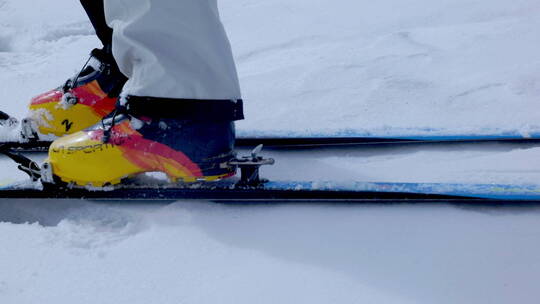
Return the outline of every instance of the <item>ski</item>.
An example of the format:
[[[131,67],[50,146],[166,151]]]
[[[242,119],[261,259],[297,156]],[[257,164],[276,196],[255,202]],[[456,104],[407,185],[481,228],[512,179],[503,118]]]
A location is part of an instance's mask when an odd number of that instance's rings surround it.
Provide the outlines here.
[[[465,136],[461,137],[430,137],[402,138],[398,137],[394,138],[374,137],[241,137],[236,140],[237,147],[251,147],[257,144],[262,144],[268,149],[282,149],[339,148],[369,146],[386,146],[417,145],[458,144],[493,143],[514,143],[519,144],[526,143],[533,144],[540,143],[540,138],[529,138],[498,136],[489,136],[479,137],[473,136],[469,137]]]
[[[250,148],[262,143],[266,149],[278,150],[283,149],[310,149],[333,148],[348,148],[378,146],[400,146],[423,145],[462,144],[496,143],[513,144],[540,144],[540,138],[516,138],[493,136],[495,137],[473,138],[469,138],[465,137],[461,139],[454,138],[450,139],[445,138],[437,139],[436,137],[423,139],[385,138],[357,137],[240,137],[236,139],[236,148]],[[36,141],[20,142],[8,141],[0,144],[8,146],[12,149],[21,152],[46,152],[51,143],[48,141]]]
[[[184,199],[223,202],[297,202],[308,201],[331,202],[399,203],[446,202],[490,204],[499,204],[540,203],[540,186],[533,185],[527,186],[488,184],[389,183],[379,183],[357,182],[350,185],[340,185],[333,182],[295,181],[270,181],[256,187],[242,187],[231,181],[200,184],[150,186],[146,185],[123,185],[117,188],[92,189],[80,188],[55,188],[44,187],[37,183],[22,183],[0,186],[0,199],[80,199],[103,200],[141,200],[145,201],[178,200]]]
[[[236,148],[250,148],[262,144],[267,149],[304,149],[362,147],[371,146],[429,145],[446,144],[506,143],[527,144],[535,144],[540,143],[540,133],[533,133],[525,135],[515,132],[508,132],[496,134],[465,134],[443,135],[410,135],[376,136],[365,133],[350,131],[345,132],[312,134],[296,133],[287,134],[278,132],[274,135],[268,133],[240,131],[236,141]],[[46,152],[52,141],[39,139],[32,127],[24,118],[20,124],[21,134],[21,140],[4,141],[0,143],[20,152]],[[19,124],[18,120],[4,112],[0,111],[0,126],[13,131]]]
[[[189,183],[185,184],[179,183],[172,184],[165,181],[149,177],[129,180],[117,186],[108,186],[96,189],[71,185],[57,182],[52,174],[50,166],[45,162],[41,167],[30,159],[1,145],[0,152],[14,160],[22,171],[30,175],[31,181],[8,184],[0,186],[0,199],[81,199],[104,200],[144,200],[149,201],[190,199],[223,202],[300,202],[304,201],[339,202],[392,203],[436,202],[487,203],[495,204],[540,203],[540,185],[469,184],[420,183],[356,182],[289,181],[267,181],[260,178],[259,168],[264,165],[273,165],[274,159],[265,159],[257,154],[261,153],[262,145],[260,145],[248,156],[232,160],[228,163],[240,169],[240,177],[214,182]]]

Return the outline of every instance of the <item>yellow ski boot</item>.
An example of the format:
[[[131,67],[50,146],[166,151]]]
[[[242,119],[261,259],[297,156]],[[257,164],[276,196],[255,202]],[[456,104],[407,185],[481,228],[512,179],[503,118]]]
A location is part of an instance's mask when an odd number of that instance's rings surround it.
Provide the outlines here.
[[[147,172],[163,172],[173,181],[193,182],[200,181],[212,181],[229,177],[235,174],[235,168],[227,165],[229,161],[235,157],[234,148],[234,120],[241,119],[241,102],[222,101],[164,100],[157,99],[151,102],[144,98],[131,98],[135,100],[129,107],[119,106],[115,112],[98,124],[91,128],[55,140],[49,150],[47,165],[52,171],[50,178],[44,182],[65,183],[81,186],[101,187],[120,183],[123,179]]]
[[[95,49],[79,74],[68,80],[63,86],[40,95],[32,99],[29,106],[29,114],[22,122],[22,138],[28,140],[52,140],[63,135],[74,133],[94,125],[114,110],[119,94],[127,78],[121,74],[111,54],[99,49]]]

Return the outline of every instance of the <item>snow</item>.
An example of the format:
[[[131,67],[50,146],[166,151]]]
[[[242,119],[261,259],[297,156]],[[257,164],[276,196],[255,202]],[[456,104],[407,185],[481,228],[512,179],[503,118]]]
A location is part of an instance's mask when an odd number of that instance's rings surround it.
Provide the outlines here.
[[[10,223],[0,224],[0,238],[6,250],[0,251],[0,295],[5,303],[34,303],[36,299],[49,303],[207,303],[211,302],[226,303],[338,303],[364,302],[387,303],[483,303],[534,302],[537,297],[536,284],[539,269],[537,240],[539,236],[538,208],[512,209],[473,208],[465,209],[448,206],[337,206],[229,206],[206,203],[179,202],[169,205],[115,205],[74,201],[45,204],[37,201],[24,201],[17,204],[3,203],[1,219]],[[17,224],[29,221],[41,224]]]
[[[249,120],[239,123],[240,130],[291,130],[308,133],[349,129],[371,131],[373,135],[414,134],[425,129],[441,134],[466,133],[492,133],[516,130],[538,130],[538,112],[525,110],[538,107],[540,89],[539,64],[540,38],[538,34],[540,5],[528,0],[515,2],[454,0],[433,1],[417,0],[403,2],[388,0],[367,3],[355,1],[298,0],[293,3],[274,1],[253,4],[249,1],[222,1],[225,22],[229,29],[233,46],[236,51]],[[229,6],[234,13],[228,16]]]
[[[0,303],[312,303],[536,303],[539,296],[537,285],[540,262],[540,209],[536,206],[495,207],[439,205],[229,205],[184,201],[161,204],[108,203],[83,201],[0,200]],[[438,0],[383,0],[372,2],[345,0],[220,0],[221,13],[235,52],[245,101],[247,119],[238,124],[239,132],[322,134],[335,131],[382,135],[449,135],[462,133],[493,134],[511,132],[526,135],[540,131],[538,104],[540,92],[540,5],[534,0]],[[530,145],[489,145],[353,149],[286,153],[267,151],[263,155],[276,158],[276,165],[262,170],[265,177],[275,180],[309,179],[317,181],[418,182],[540,184],[540,148]],[[77,1],[0,0],[0,92],[3,110],[23,118],[28,99],[61,84],[84,64],[90,50],[99,44]],[[8,159],[0,159],[0,184],[27,179]],[[45,156],[31,155],[39,161]]]

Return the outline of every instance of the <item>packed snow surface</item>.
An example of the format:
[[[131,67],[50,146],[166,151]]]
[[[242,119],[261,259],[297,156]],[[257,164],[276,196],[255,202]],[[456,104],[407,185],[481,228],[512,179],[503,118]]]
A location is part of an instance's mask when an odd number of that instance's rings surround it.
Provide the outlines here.
[[[161,204],[106,203],[82,201],[0,201],[0,303],[462,303],[536,303],[540,295],[537,285],[540,269],[540,207],[472,207],[444,205],[227,205],[184,201]],[[540,131],[540,4],[533,0],[408,0],[357,1],[353,0],[220,0],[222,19],[229,33],[238,66],[248,119],[237,124],[240,132],[267,134],[320,134],[334,132],[379,135],[429,135],[518,133],[524,136]],[[357,149],[286,153],[268,151],[266,155],[276,158],[276,165],[263,171],[272,180],[330,180],[334,181],[540,184],[540,148],[529,145],[450,146]],[[91,49],[100,45],[77,0],[0,0],[0,93],[3,98],[2,110],[22,118],[29,98],[61,84],[81,68]],[[8,159],[0,159],[0,184],[26,179]]]

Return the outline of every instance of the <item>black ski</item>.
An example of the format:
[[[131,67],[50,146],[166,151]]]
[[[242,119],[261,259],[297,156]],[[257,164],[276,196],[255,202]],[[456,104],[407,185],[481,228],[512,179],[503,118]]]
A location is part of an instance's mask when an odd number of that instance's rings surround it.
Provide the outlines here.
[[[236,147],[241,148],[250,148],[262,144],[267,149],[304,149],[362,147],[363,146],[384,146],[407,145],[415,145],[460,144],[493,143],[500,143],[535,144],[540,143],[540,134],[535,134],[529,138],[514,134],[509,134],[505,135],[481,135],[471,136],[467,135],[459,136],[422,136],[400,137],[378,137],[357,135],[345,136],[239,136],[236,140]],[[32,136],[27,135],[23,136],[27,140],[2,142],[0,144],[11,147],[10,149],[22,152],[46,152],[51,143],[50,141],[44,141],[36,140],[37,136],[23,120],[21,128],[25,131],[20,134],[27,134],[32,133]],[[5,126],[9,128],[13,128],[19,124],[18,120],[4,112],[0,111],[0,126]]]
[[[382,137],[366,136],[358,134],[353,134],[349,136],[273,136],[239,136],[236,140],[236,147],[241,148],[250,148],[262,144],[267,149],[306,149],[329,148],[340,148],[370,146],[418,145],[457,144],[498,143],[536,144],[540,142],[540,134],[532,134],[531,137],[525,137],[518,134],[509,133],[500,135],[478,135],[432,136],[424,135],[405,137]],[[36,140],[37,134],[26,124],[23,118],[21,129],[22,127],[25,140],[4,142],[0,142],[0,144],[11,147],[10,149],[22,152],[42,152],[47,151],[51,143],[50,141],[44,141]],[[19,124],[18,120],[4,112],[0,111],[0,126],[5,126],[9,128],[14,128]],[[28,135],[32,132],[32,136]]]
[[[168,201],[185,199],[235,203],[252,202],[325,202],[360,203],[411,203],[434,202],[451,202],[491,204],[508,203],[509,201],[461,196],[441,195],[418,193],[350,191],[314,190],[268,189],[263,186],[256,188],[222,187],[177,187],[156,188],[150,187],[129,187],[107,191],[95,191],[83,189],[16,189],[0,189],[0,198],[5,199],[78,199],[116,201],[124,200],[155,201]],[[528,204],[540,201],[528,200]]]
[[[466,144],[493,143],[518,144],[540,144],[540,138],[499,138],[471,139],[433,140],[400,139],[384,138],[359,137],[241,137],[236,139],[236,147],[241,148],[250,148],[262,143],[266,149],[280,150],[281,149],[310,149],[333,148],[348,148],[378,146],[396,146],[429,145]],[[30,141],[28,142],[5,142],[1,144],[8,146],[12,149],[21,152],[46,152],[51,142],[45,141]]]
[[[361,182],[344,185],[332,182],[326,183],[319,181],[267,181],[259,177],[259,166],[274,164],[274,159],[265,159],[259,156],[262,146],[260,145],[248,156],[232,160],[227,164],[240,168],[240,179],[228,179],[223,181],[180,184],[171,184],[164,181],[147,179],[139,180],[126,180],[124,184],[96,189],[78,187],[58,181],[54,176],[48,163],[44,163],[41,168],[29,158],[11,150],[6,146],[0,146],[0,152],[14,160],[22,171],[26,172],[33,180],[22,183],[0,186],[0,198],[7,199],[81,199],[104,200],[178,200],[185,199],[224,202],[300,202],[304,201],[315,202],[355,202],[374,203],[391,202],[395,203],[434,202],[452,202],[490,204],[540,203],[540,186],[491,185],[430,184],[426,183],[371,183]]]
[[[495,143],[512,143],[521,144],[526,143],[533,144],[540,143],[540,138],[510,138],[498,137],[474,138],[452,139],[415,139],[364,137],[241,137],[236,140],[237,147],[251,147],[261,143],[268,149],[291,149],[333,148],[340,148],[368,146],[381,146],[418,145],[457,144]]]

